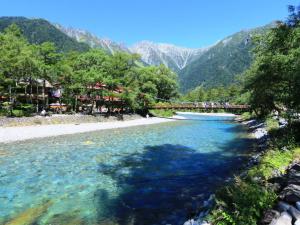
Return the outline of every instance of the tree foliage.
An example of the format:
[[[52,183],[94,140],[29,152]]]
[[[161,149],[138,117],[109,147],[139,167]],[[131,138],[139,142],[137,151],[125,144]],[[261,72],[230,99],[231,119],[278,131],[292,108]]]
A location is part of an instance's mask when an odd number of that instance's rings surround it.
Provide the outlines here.
[[[28,84],[32,87],[33,82],[39,80],[43,81],[43,90],[47,81],[64,88],[63,100],[72,105],[72,108],[76,108],[75,104],[78,95],[85,95],[92,105],[100,103],[106,105],[111,112],[114,107],[124,107],[134,110],[143,110],[160,99],[168,100],[177,96],[178,92],[177,75],[163,65],[156,67],[145,67],[141,66],[136,62],[140,59],[138,55],[119,52],[110,55],[103,51],[98,49],[92,49],[86,52],[74,52],[62,53],[53,42],[44,42],[40,44],[30,44],[22,34],[21,30],[14,24],[13,24],[0,33],[0,50],[2,54],[0,56],[0,90],[3,95],[8,95],[12,96],[10,92],[11,87],[17,88],[22,82]],[[121,99],[122,105],[114,105],[114,99]],[[46,106],[45,95],[43,93],[44,107]],[[100,85],[105,88],[99,88]],[[106,98],[104,102],[104,95]]]
[[[299,12],[296,13],[293,7],[290,7],[291,14],[286,22],[278,22],[276,27],[271,29],[267,34],[256,38],[255,42],[257,43],[255,50],[255,60],[249,70],[245,72],[246,78],[245,88],[250,94],[250,103],[259,115],[264,116],[275,110],[281,114],[289,117],[299,110],[300,104],[300,35]]]
[[[41,44],[45,42],[52,42],[60,52],[66,52],[75,51],[84,52],[89,50],[89,46],[87,44],[78,42],[74,39],[71,38],[62,32],[53,25],[47,21],[43,19],[28,19],[24,17],[0,17],[0,32],[4,31],[8,27],[13,24],[15,24],[21,29],[22,33],[31,44]]]

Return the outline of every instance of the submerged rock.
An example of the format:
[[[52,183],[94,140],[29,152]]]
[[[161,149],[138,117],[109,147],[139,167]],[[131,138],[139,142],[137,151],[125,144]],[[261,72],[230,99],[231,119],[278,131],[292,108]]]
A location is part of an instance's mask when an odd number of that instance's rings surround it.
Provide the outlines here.
[[[18,215],[10,221],[4,225],[30,225],[35,224],[40,217],[45,213],[52,204],[52,202],[50,201],[46,201],[46,202],[36,207],[28,209]]]
[[[53,225],[83,225],[85,224],[83,220],[81,218],[74,215],[62,214],[57,214],[55,215],[48,220],[46,224]]]

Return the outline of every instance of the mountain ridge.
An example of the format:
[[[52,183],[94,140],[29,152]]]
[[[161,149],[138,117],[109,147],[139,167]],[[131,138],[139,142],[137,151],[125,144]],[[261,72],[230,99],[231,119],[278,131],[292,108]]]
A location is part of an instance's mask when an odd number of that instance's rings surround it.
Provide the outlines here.
[[[142,41],[135,44],[129,48],[131,52],[141,54],[142,60],[151,65],[158,65],[162,63],[175,71],[179,71],[186,67],[194,58],[200,55],[208,49],[206,48],[200,48],[196,49],[177,46],[173,44],[163,43],[156,43],[149,41]]]
[[[81,52],[90,50],[87,44],[78,42],[67,35],[61,32],[47,20],[39,18],[29,19],[25,17],[10,17],[4,16],[6,17],[0,17],[0,32],[10,25],[14,24],[18,25],[22,32],[29,42],[33,44],[40,44],[47,41],[53,42],[60,51],[77,51]]]
[[[86,30],[69,27],[68,28],[56,23],[57,24],[53,24],[60,30],[72,38],[73,38],[79,42],[87,43],[90,47],[95,48],[100,48],[104,50],[109,53],[113,54],[118,51],[122,51],[130,53],[136,53],[140,55],[143,62],[150,65],[158,65],[163,64],[177,72],[181,70],[189,64],[196,57],[203,53],[207,48],[189,48],[178,46],[173,44],[165,43],[155,43],[151,41],[146,40],[138,42],[132,46],[128,47],[123,44],[113,41],[107,38],[102,38],[95,35]]]
[[[236,76],[243,73],[251,64],[253,60],[253,54],[252,49],[254,45],[251,38],[255,35],[259,35],[264,33],[274,26],[274,22],[261,27],[250,29],[245,29],[229,36],[218,42],[207,51],[192,62],[189,65],[179,72],[179,76],[182,92],[186,92],[200,85],[207,87],[227,86],[235,82]]]
[[[118,43],[109,39],[110,38],[101,38],[97,36],[86,30],[70,27],[65,27],[57,23],[52,24],[58,29],[70,37],[73,38],[79,42],[82,42],[87,44],[92,48],[100,48],[106,51],[107,52],[112,54],[117,51],[121,51],[128,52],[129,54],[130,51],[124,44]]]
[[[43,19],[30,19],[23,17],[0,17],[0,32],[12,23],[16,23],[21,29],[25,37],[32,43],[41,43],[47,41],[54,42],[59,51],[87,51],[91,48],[100,48],[113,55],[116,51],[123,51],[129,53],[135,53],[140,54],[144,65],[158,65],[163,64],[170,68],[178,74],[180,84],[182,93],[201,85],[205,87],[227,86],[234,82],[237,75],[242,73],[249,67],[253,59],[251,36],[265,32],[272,26],[270,24],[262,27],[251,29],[245,29],[241,31],[224,38],[213,45],[203,48],[187,48],[165,43],[156,43],[149,41],[141,41],[129,47],[106,38],[100,38],[90,32],[80,29],[64,27],[58,24],[55,24]]]

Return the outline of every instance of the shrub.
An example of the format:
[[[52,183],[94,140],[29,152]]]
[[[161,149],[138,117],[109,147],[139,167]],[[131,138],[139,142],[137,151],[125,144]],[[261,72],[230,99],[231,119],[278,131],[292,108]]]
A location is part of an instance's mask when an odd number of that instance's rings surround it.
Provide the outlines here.
[[[265,208],[271,208],[276,199],[276,194],[270,189],[250,180],[243,180],[236,176],[235,182],[231,185],[224,188],[220,190],[216,193],[217,204],[215,208],[210,215],[209,219],[213,224],[218,225],[253,225],[257,224],[257,221],[261,216]]]
[[[14,109],[16,110],[12,110],[12,115],[16,117],[23,117],[25,114],[23,110],[22,110]]]
[[[249,120],[255,117],[256,116],[249,112],[245,112],[241,114],[241,118],[244,120]]]
[[[171,110],[166,110],[154,109],[149,111],[153,116],[160,117],[172,117],[174,115],[175,111]]]
[[[268,117],[265,122],[266,123],[266,127],[268,131],[277,130],[279,127],[279,122],[275,119],[271,117]]]
[[[262,157],[260,164],[249,171],[249,176],[254,177],[259,177],[264,179],[265,180],[271,178],[275,170],[276,171],[282,173],[284,173],[286,168],[291,162],[293,159],[294,155],[293,151],[272,150],[268,152],[267,152],[264,157]]]
[[[7,110],[5,109],[0,109],[0,116],[7,116],[8,114]]]

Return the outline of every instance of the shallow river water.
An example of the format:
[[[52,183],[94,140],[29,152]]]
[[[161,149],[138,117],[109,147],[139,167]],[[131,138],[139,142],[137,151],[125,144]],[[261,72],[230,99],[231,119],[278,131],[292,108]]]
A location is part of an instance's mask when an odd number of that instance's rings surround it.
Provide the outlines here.
[[[22,224],[21,221],[37,225],[51,224],[59,225],[70,224],[110,225],[117,224],[121,225],[134,224],[138,225],[167,224],[177,225],[182,223],[196,212],[207,197],[223,184],[225,180],[240,168],[245,157],[249,143],[245,137],[246,132],[241,126],[232,121],[230,117],[195,116],[187,115],[190,120],[171,122],[154,125],[126,128],[47,138],[0,145],[0,224]]]

